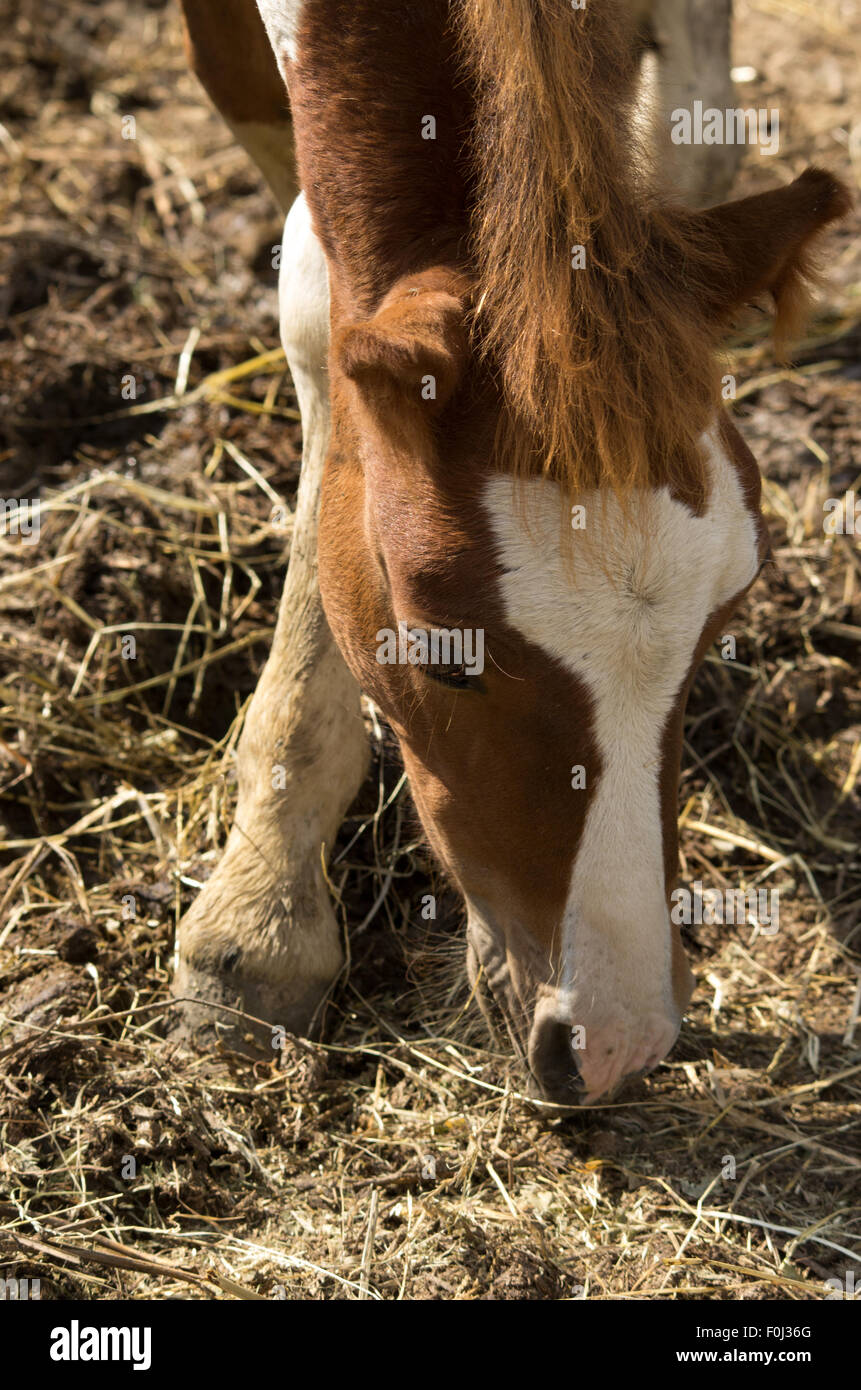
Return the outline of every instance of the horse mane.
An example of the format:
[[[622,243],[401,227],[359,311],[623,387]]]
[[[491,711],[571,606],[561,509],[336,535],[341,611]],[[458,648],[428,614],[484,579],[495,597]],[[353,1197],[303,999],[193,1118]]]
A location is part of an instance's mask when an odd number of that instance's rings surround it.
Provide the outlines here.
[[[457,29],[462,66],[475,98],[470,231],[479,287],[473,321],[474,338],[496,374],[506,406],[497,445],[507,470],[555,477],[570,493],[607,484],[621,497],[636,487],[667,485],[692,499],[707,496],[706,466],[697,443],[719,404],[715,327],[710,327],[699,296],[701,286],[718,278],[726,259],[717,241],[692,232],[685,212],[646,194],[633,114],[637,77],[636,47],[628,18],[616,0],[588,0],[583,10],[559,0],[459,0]],[[585,268],[572,268],[572,253],[578,245],[585,249]]]

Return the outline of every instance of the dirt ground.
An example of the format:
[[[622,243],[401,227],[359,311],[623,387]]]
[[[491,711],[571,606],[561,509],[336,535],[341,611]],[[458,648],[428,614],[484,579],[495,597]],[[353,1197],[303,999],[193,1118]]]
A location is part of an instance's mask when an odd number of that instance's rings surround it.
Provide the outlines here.
[[[374,770],[334,849],[331,877],[351,939],[351,963],[334,996],[323,1044],[291,1041],[271,1065],[182,1050],[162,1037],[176,923],[217,860],[236,800],[231,754],[271,636],[291,532],[272,511],[295,497],[299,436],[295,399],[278,344],[273,248],[281,233],[271,197],[185,68],[176,7],[158,0],[0,0],[0,496],[43,499],[39,546],[0,537],[0,1277],[40,1277],[42,1298],[819,1299],[852,1269],[861,1288],[861,1023],[861,852],[859,846],[861,547],[858,534],[824,535],[823,503],[861,489],[861,212],[829,238],[828,283],[792,370],[775,366],[765,318],[752,316],[730,344],[735,416],[762,465],[774,556],[735,621],[736,662],[710,654],[690,698],[681,793],[683,883],[781,889],[779,930],[770,937],[748,925],[685,928],[698,991],[671,1059],[614,1101],[564,1117],[526,1101],[506,1045],[489,1035],[463,985],[460,907],[433,877],[390,736],[376,736]],[[745,104],[780,109],[781,152],[747,156],[738,191],[788,180],[816,160],[856,185],[861,162],[859,0],[738,0],[733,61],[756,71],[738,90]],[[421,922],[421,896],[439,893],[438,920]]]

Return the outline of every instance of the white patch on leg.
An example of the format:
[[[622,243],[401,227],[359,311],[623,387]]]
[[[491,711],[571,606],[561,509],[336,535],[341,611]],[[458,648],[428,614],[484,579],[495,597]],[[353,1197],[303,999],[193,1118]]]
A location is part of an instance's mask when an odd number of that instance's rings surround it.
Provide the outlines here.
[[[758,565],[757,532],[735,469],[722,451],[716,431],[705,438],[712,480],[708,510],[699,518],[665,489],[642,494],[635,521],[626,525],[616,499],[589,492],[577,499],[586,506],[586,528],[569,531],[562,554],[559,488],[548,480],[527,480],[525,502],[509,477],[492,477],[485,496],[504,569],[500,584],[508,622],[582,681],[593,696],[595,733],[603,764],[573,868],[561,931],[562,965],[553,1013],[568,1023],[586,1025],[585,1079],[592,1095],[604,1090],[626,1073],[659,1060],[671,1046],[678,1026],[671,985],[671,932],[665,896],[660,795],[661,739],[708,617],[753,579]],[[570,747],[558,751],[570,765],[579,762],[576,723],[572,723]]]
[[[330,329],[328,272],[324,252],[314,230],[304,194],[299,194],[285,221],[279,282],[279,302],[281,337],[299,399],[306,453],[308,449],[309,423],[318,423],[320,415],[326,417],[326,438],[323,442],[322,455],[328,442],[328,387],[327,360]]]
[[[291,63],[296,61],[296,42],[302,7],[305,0],[257,0],[257,5],[282,75],[286,79],[286,67],[285,58]]]

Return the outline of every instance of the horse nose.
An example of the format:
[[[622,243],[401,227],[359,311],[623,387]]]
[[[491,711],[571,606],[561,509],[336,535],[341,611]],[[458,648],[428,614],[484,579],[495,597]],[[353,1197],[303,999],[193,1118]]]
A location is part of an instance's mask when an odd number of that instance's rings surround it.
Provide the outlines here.
[[[561,1105],[578,1106],[587,1088],[580,1074],[577,1049],[575,1045],[575,1035],[570,1026],[556,1019],[546,1018],[538,1021],[533,1029],[529,1047],[529,1065],[533,1075],[540,1088],[543,1098]]]

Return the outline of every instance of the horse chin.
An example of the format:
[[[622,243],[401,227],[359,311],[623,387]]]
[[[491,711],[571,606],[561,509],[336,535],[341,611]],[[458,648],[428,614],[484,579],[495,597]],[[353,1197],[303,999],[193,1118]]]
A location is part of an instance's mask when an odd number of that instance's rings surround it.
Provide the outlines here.
[[[505,933],[494,923],[491,915],[470,900],[467,928],[467,971],[470,985],[486,1023],[494,1039],[509,1039],[519,1060],[529,1073],[527,1091],[535,1098],[546,1098],[541,1084],[532,1073],[529,1056],[529,1043],[537,986],[527,981],[519,964],[510,951]]]
[[[638,1048],[638,1039],[626,1040],[622,1022],[614,1016],[596,1021],[595,1032],[602,1049],[630,1059],[630,1066],[597,1068],[592,1055],[578,1051],[577,1038],[558,990],[542,974],[539,951],[521,929],[510,925],[504,932],[486,906],[470,900],[467,930],[467,969],[470,985],[494,1040],[502,1043],[507,1036],[526,1074],[524,1090],[535,1101],[569,1110],[613,1093],[621,1082],[650,1069],[670,1049],[679,1023],[650,1017],[644,1037],[649,1044]]]

